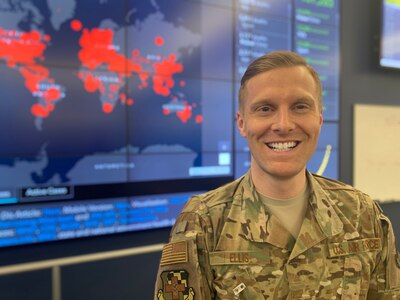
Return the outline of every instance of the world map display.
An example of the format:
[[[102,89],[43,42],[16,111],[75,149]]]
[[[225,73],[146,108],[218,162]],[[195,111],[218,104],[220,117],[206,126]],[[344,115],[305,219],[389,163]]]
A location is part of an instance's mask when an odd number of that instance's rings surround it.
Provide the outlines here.
[[[0,71],[3,79],[0,84],[5,93],[1,113],[1,135],[4,141],[1,151],[0,174],[6,173],[11,186],[17,177],[20,185],[72,183],[76,184],[126,181],[131,175],[128,170],[149,168],[147,157],[151,155],[163,155],[171,158],[171,167],[174,162],[177,169],[175,177],[186,177],[189,166],[201,164],[201,125],[203,121],[200,77],[201,73],[199,47],[202,40],[199,14],[193,13],[191,18],[177,21],[175,14],[182,10],[195,10],[197,6],[184,1],[176,6],[176,10],[167,9],[153,2],[95,1],[2,1],[0,8]],[[142,155],[145,159],[132,162],[128,155]],[[97,12],[89,15],[79,13],[90,9]],[[229,122],[231,117],[226,114],[221,116]],[[170,153],[180,153],[179,158],[174,158]],[[9,131],[9,124],[13,124],[14,131]],[[153,177],[143,175],[140,179]]]

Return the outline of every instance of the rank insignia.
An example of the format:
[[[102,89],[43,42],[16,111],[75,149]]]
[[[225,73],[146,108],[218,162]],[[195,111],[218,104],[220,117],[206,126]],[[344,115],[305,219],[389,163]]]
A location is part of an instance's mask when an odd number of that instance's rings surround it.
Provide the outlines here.
[[[163,285],[163,289],[158,290],[157,297],[158,300],[195,300],[195,294],[193,288],[188,286],[189,277],[189,273],[185,270],[176,270],[174,271],[168,271],[162,272],[160,276],[162,280]]]

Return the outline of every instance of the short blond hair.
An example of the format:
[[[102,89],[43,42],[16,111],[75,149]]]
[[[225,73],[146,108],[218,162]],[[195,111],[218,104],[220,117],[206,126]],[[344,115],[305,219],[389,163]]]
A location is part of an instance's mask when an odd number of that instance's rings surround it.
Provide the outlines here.
[[[316,84],[317,90],[318,103],[322,112],[322,84],[318,74],[313,67],[309,65],[305,59],[297,53],[290,51],[283,50],[281,51],[277,51],[271,52],[260,57],[254,60],[247,68],[243,76],[242,75],[241,83],[239,91],[239,110],[243,112],[244,101],[246,84],[250,79],[259,74],[268,71],[279,68],[286,67],[303,66],[309,71],[313,78]]]

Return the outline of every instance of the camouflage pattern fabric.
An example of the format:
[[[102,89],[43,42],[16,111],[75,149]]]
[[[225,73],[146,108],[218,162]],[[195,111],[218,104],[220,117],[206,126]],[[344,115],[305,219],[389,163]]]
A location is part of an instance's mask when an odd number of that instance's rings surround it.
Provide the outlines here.
[[[204,194],[190,198],[171,231],[170,243],[164,248],[155,288],[155,299],[193,299],[197,300],[224,299],[365,299],[400,299],[400,259],[396,250],[394,236],[390,221],[383,214],[380,208],[366,195],[343,183],[307,173],[311,193],[305,219],[296,241],[280,223],[278,219],[269,213],[258,197],[248,172],[245,176],[229,184]],[[185,274],[184,284],[172,290],[168,283],[167,276],[177,282],[173,277],[178,274]]]

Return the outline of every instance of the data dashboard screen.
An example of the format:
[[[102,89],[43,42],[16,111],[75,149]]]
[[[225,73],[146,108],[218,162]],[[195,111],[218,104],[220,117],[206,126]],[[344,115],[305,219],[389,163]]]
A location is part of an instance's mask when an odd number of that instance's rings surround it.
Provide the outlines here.
[[[400,1],[396,0],[381,0],[381,24],[380,47],[380,66],[384,67],[400,69]]]
[[[173,1],[159,0],[140,1],[126,0],[44,0],[0,0],[0,87],[2,94],[0,113],[0,247],[36,243],[172,226],[180,210],[191,195],[212,189],[243,175],[250,167],[250,154],[246,141],[238,134],[235,121],[239,81],[246,67],[254,58],[274,50],[292,50],[302,54],[319,73],[323,84],[324,108],[324,123],[317,151],[308,165],[310,171],[333,178],[338,178],[339,66],[339,1],[301,0],[177,0]]]

